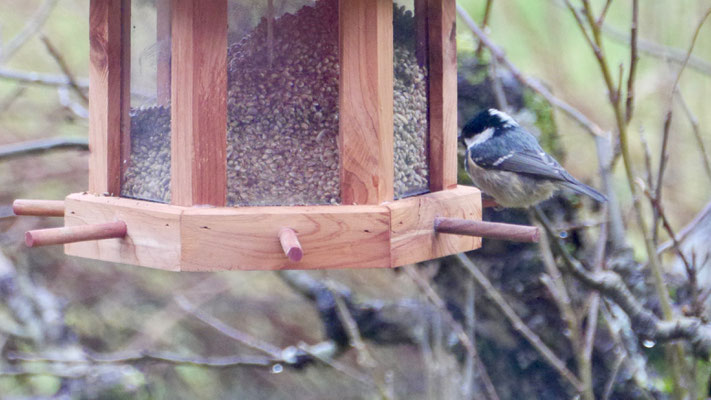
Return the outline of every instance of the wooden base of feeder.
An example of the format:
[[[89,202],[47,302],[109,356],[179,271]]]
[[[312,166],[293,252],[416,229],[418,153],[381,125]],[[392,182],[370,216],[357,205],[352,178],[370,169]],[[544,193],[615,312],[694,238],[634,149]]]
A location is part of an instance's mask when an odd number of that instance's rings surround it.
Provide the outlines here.
[[[473,187],[460,186],[456,188],[372,206],[322,206],[209,208],[183,207],[130,199],[83,194],[70,194],[65,201],[65,227],[125,221],[128,233],[122,238],[70,243],[65,245],[65,254],[100,260],[175,271],[264,270],[295,269],[390,268],[476,249],[482,245],[479,237],[435,233],[434,224],[435,217],[460,218],[480,221],[482,208],[480,191]],[[304,256],[299,260],[285,256],[283,228],[291,229],[297,236]]]

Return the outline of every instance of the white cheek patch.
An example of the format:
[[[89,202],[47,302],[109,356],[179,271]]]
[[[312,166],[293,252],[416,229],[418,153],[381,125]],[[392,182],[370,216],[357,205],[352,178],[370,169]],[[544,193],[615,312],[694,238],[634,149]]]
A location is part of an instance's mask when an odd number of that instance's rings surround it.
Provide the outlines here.
[[[492,137],[495,131],[495,128],[488,128],[482,132],[469,138],[464,138],[467,148],[480,144],[486,141]]]

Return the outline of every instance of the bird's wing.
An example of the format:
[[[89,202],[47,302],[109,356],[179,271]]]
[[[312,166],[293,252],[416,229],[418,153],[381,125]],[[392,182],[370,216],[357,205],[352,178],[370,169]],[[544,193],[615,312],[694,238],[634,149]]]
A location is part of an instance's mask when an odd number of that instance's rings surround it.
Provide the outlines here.
[[[475,148],[470,149],[470,156],[475,163],[482,168],[512,172],[540,177],[549,179],[574,183],[578,183],[559,163],[540,148],[536,149],[513,150],[502,156],[493,157],[483,148]]]

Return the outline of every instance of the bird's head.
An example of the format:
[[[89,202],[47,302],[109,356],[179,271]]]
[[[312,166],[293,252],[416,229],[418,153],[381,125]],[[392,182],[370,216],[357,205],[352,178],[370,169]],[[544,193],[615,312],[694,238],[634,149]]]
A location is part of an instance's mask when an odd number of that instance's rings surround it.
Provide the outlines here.
[[[502,129],[510,128],[518,126],[514,119],[504,112],[491,108],[481,112],[467,122],[462,129],[458,140],[467,148],[473,144],[483,142],[494,135],[497,130]]]

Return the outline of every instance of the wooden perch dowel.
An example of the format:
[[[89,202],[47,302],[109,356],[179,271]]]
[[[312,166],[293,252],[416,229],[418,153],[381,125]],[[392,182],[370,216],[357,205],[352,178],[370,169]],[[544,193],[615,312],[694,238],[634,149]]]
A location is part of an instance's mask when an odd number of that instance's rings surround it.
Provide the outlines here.
[[[127,232],[126,222],[120,221],[110,223],[64,227],[28,231],[25,236],[25,241],[28,247],[37,247],[41,246],[72,243],[76,242],[125,237]]]
[[[483,195],[482,197],[482,207],[485,208],[492,208],[497,207],[499,206],[497,202],[492,198],[485,198]]]
[[[13,202],[13,212],[19,216],[36,216],[59,217],[63,217],[65,208],[63,200],[36,200],[18,199]]]
[[[509,224],[451,218],[445,218],[437,217],[434,222],[435,232],[474,236],[485,238],[522,242],[538,242],[540,238],[540,232],[538,227]]]
[[[289,228],[281,228],[279,232],[279,239],[283,250],[285,254],[291,262],[299,262],[303,256],[303,252],[302,248],[295,231]]]

